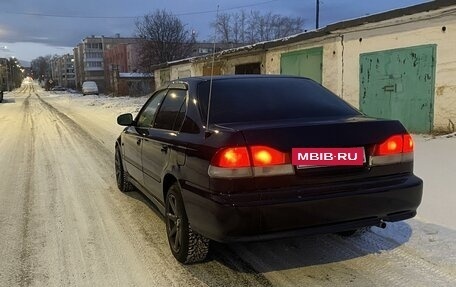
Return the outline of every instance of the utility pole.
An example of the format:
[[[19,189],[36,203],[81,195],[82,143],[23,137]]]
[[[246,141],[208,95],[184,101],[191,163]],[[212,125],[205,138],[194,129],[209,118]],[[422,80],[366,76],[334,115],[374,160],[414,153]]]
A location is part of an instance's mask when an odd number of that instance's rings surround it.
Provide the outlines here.
[[[318,0],[316,0],[316,29],[320,28],[319,27],[319,19],[320,1]]]

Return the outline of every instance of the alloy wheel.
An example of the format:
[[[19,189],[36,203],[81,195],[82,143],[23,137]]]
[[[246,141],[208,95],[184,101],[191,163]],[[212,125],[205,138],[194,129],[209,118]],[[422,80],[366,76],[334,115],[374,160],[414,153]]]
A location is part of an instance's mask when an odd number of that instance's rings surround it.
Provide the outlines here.
[[[182,228],[181,223],[182,221],[180,211],[178,207],[176,198],[173,194],[169,194],[167,204],[167,212],[166,216],[167,220],[168,235],[170,244],[174,252],[179,253],[182,243]]]

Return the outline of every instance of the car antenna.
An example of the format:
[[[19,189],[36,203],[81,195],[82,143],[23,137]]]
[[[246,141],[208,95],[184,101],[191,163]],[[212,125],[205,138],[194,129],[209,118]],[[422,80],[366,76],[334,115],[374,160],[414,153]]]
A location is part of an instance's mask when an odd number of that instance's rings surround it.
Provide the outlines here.
[[[212,54],[211,72],[210,77],[210,84],[209,88],[208,105],[207,113],[206,130],[205,132],[206,136],[210,136],[209,127],[210,112],[211,106],[212,91],[213,79],[214,70],[215,54],[216,42],[217,28],[217,24],[219,12],[219,5],[217,5],[216,20],[214,27],[213,49]]]

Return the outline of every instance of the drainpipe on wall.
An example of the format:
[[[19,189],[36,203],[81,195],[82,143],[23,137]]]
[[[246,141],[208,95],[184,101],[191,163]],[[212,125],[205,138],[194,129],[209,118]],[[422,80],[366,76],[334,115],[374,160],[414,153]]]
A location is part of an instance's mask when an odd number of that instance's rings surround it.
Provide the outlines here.
[[[338,36],[340,39],[342,49],[341,54],[341,95],[340,95],[343,100],[344,97],[344,52],[345,48],[344,43],[344,36],[343,34],[339,34]]]

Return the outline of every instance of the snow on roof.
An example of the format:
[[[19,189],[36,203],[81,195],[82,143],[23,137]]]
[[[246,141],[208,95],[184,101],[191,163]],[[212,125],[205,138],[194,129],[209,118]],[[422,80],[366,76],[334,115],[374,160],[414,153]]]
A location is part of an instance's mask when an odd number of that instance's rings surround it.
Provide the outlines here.
[[[185,59],[180,59],[172,61],[167,62],[168,65],[178,64],[182,62],[190,62],[195,59],[202,57],[204,56],[193,56],[194,57],[183,58]],[[211,53],[210,55],[212,55]],[[205,56],[207,55],[203,55]]]
[[[249,44],[239,47],[226,49],[215,53],[215,54],[215,58],[219,58],[225,55],[241,52],[245,52],[258,49],[258,51],[262,49],[264,45],[273,43],[289,41],[291,39],[296,38],[304,34],[311,33],[306,31],[293,35],[282,38],[275,39],[267,41],[258,42],[253,44]],[[195,62],[202,60],[206,60],[213,57],[214,54],[210,53],[212,54],[208,54],[181,59],[176,60],[157,65],[156,68],[162,68],[180,64]],[[313,32],[323,30],[322,29],[310,31]]]
[[[119,77],[122,78],[150,78],[154,76],[150,73],[119,73]]]

